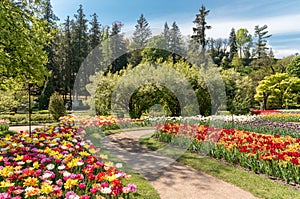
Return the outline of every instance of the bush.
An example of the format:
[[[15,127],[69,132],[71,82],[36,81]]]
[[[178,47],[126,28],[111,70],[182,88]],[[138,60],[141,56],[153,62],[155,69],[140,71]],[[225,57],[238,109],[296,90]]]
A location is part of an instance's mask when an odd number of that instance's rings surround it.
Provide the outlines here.
[[[28,115],[29,114],[19,114],[11,115],[7,114],[5,115],[1,115],[2,118],[8,120],[11,125],[27,125],[29,120]],[[50,123],[54,122],[52,115],[46,114],[35,113],[31,115],[31,121],[33,124],[46,123]]]
[[[52,115],[54,119],[58,121],[59,118],[66,115],[66,109],[64,104],[64,100],[62,98],[59,94],[60,93],[55,92],[51,95],[49,105],[49,111],[51,115]]]

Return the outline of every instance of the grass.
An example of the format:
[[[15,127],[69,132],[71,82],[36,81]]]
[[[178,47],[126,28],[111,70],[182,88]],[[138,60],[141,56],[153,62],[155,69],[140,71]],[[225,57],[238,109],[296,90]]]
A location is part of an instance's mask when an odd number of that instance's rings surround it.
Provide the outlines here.
[[[289,199],[300,198],[300,192],[283,185],[276,183],[276,182],[266,178],[235,167],[231,165],[227,165],[215,160],[208,157],[202,157],[195,153],[187,152],[183,153],[181,149],[174,149],[174,147],[168,149],[167,145],[158,141],[151,137],[141,139],[141,144],[146,146],[152,150],[156,150],[161,152],[165,155],[171,157],[175,157],[179,154],[182,154],[177,161],[189,166],[193,168],[216,177],[224,181],[228,182],[241,188],[246,191],[250,192],[255,196],[260,198],[271,199]],[[162,147],[164,150],[162,151]]]

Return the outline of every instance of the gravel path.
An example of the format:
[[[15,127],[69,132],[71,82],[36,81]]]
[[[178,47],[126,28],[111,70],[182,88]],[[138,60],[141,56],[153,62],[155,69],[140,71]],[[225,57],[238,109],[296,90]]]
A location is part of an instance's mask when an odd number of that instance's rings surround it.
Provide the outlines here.
[[[173,159],[163,156],[156,152],[151,151],[139,144],[139,137],[150,134],[154,132],[150,130],[142,130],[138,131],[124,132],[108,136],[101,140],[102,146],[112,152],[135,170],[143,175],[153,186],[158,192],[161,198],[162,199],[181,199],[185,198],[190,199],[240,199],[240,198],[247,199],[254,199],[255,197],[249,193],[231,184],[222,181],[214,177],[196,170],[190,167],[177,162]]]

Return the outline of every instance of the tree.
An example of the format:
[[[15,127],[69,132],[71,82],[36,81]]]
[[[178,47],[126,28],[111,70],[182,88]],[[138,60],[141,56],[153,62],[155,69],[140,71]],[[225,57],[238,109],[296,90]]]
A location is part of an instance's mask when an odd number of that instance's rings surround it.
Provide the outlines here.
[[[209,38],[207,42],[208,46],[208,51],[212,58],[214,63],[219,66],[221,66],[222,62],[223,62],[223,66],[225,64],[223,61],[226,60],[227,60],[228,54],[227,50],[228,46],[228,41],[227,39],[217,38],[218,39]]]
[[[261,81],[260,81],[258,86],[256,89],[255,99],[260,102],[261,102],[262,109],[266,109],[269,105],[277,107],[283,107],[285,108],[291,105],[295,105],[296,104],[300,89],[300,78],[296,77],[291,77],[286,73],[276,73],[276,74],[268,76],[267,76]]]
[[[169,32],[170,36],[169,44],[169,48],[167,48],[171,51],[172,55],[173,63],[177,62],[176,61],[176,55],[183,56],[184,52],[184,50],[182,38],[179,28],[176,23],[177,22],[173,22],[172,27]]]
[[[135,26],[135,30],[133,34],[132,42],[131,47],[135,49],[140,49],[144,48],[148,40],[151,37],[152,33],[149,24],[145,18],[143,14],[142,13],[140,17],[137,21],[137,25]]]
[[[131,52],[131,56],[129,60],[129,63],[134,66],[138,65],[141,61],[142,59],[141,52],[145,46],[148,40],[151,37],[152,33],[149,24],[145,18],[143,14],[142,13],[140,17],[137,21],[137,25],[135,27],[135,32],[134,30],[132,41],[130,45]]]
[[[75,78],[78,72],[81,65],[81,64],[87,56],[88,54],[88,43],[87,22],[88,22],[85,18],[85,14],[84,14],[82,5],[80,5],[78,11],[77,9],[77,14],[74,15],[75,19],[73,26],[74,32],[72,45],[74,54],[73,53],[74,58],[73,71],[73,81],[75,81]],[[84,74],[86,75],[79,75],[82,79],[79,81],[86,85],[88,81],[88,74]],[[78,90],[74,93],[76,93],[75,98],[75,100],[78,100],[78,96],[79,94],[86,95],[85,90]],[[75,85],[76,89],[79,88],[79,85]]]
[[[193,22],[196,26],[197,27],[193,27],[193,33],[194,33],[191,37],[200,45],[202,46],[202,50],[200,51],[204,52],[206,47],[206,36],[205,31],[211,29],[211,26],[207,25],[206,18],[210,11],[211,10],[206,10],[205,6],[202,5],[200,10],[198,11],[201,13],[197,14],[196,13],[196,18]]]
[[[286,70],[288,74],[293,75],[300,78],[300,56],[298,55],[297,55],[293,57],[290,63],[287,67]]]
[[[42,14],[41,4],[37,1],[31,1],[25,0],[20,2],[16,2],[8,0],[4,0],[0,2],[0,22],[1,26],[0,33],[0,86],[2,89],[4,84],[8,84],[13,82],[37,84],[42,86],[46,76],[49,76],[46,66],[48,59],[47,53],[44,48],[53,36],[47,32],[47,22],[40,18]]]
[[[227,70],[222,71],[222,77],[224,81],[225,85],[226,92],[226,96],[227,110],[231,112],[233,114],[245,114],[249,113],[249,112],[253,98],[254,89],[252,79],[247,76],[243,76],[232,68]],[[238,59],[238,55],[236,54],[236,55]]]
[[[101,34],[100,28],[101,26],[97,19],[98,17],[96,13],[95,12],[92,16],[92,21],[90,23],[91,29],[90,27],[89,34],[89,42],[90,50],[94,49],[95,47],[99,45],[100,41],[100,32]]]
[[[158,62],[160,63],[168,60],[168,59],[171,54],[172,53],[168,50],[167,43],[164,36],[162,35],[157,35],[152,37],[147,41],[146,48],[141,52],[142,58],[142,63],[154,63]]]
[[[49,111],[50,113],[56,121],[58,121],[60,117],[65,116],[66,114],[66,109],[64,104],[64,100],[62,98],[59,94],[58,92],[54,92],[51,96],[50,98],[49,107]]]
[[[165,45],[166,49],[169,49],[170,43],[170,29],[167,22],[165,22],[164,27],[164,31],[163,29],[162,36],[164,37]]]
[[[249,34],[248,30],[245,28],[241,28],[237,30],[236,37],[236,42],[239,53],[239,57],[241,58],[245,57],[248,58],[247,56],[249,53],[249,46],[252,45],[252,38],[251,34]]]
[[[257,54],[257,58],[261,58],[268,48],[267,46],[266,48],[267,42],[266,38],[267,39],[273,35],[268,35],[268,31],[266,29],[269,27],[266,25],[259,27],[257,24],[255,27],[255,37],[257,37],[256,48],[254,53],[255,53],[256,56]]]
[[[60,19],[53,13],[52,8],[52,6],[50,0],[46,0],[44,3],[43,8],[43,19],[48,22],[47,23],[47,32],[55,37],[54,41],[52,39],[48,41],[48,46],[47,44],[44,48],[47,53],[48,57],[48,62],[46,66],[49,72],[51,72],[51,76],[47,77],[47,78],[43,87],[42,92],[39,98],[39,109],[43,109],[49,106],[49,99],[53,92],[56,91],[60,91],[60,87],[62,82],[61,79],[61,74],[59,68],[59,63],[57,63],[55,51],[58,49],[57,43],[58,37],[56,20],[57,21]]]
[[[69,93],[69,98],[71,105],[72,103],[72,98],[71,91],[73,87],[75,76],[74,68],[72,66],[74,62],[74,53],[72,37],[72,31],[70,18],[68,15],[66,19],[64,25],[63,23],[63,28],[61,36],[61,53],[63,58],[62,67],[61,69],[62,75],[63,84],[61,85],[63,88],[64,99],[66,99],[66,97]]]
[[[121,29],[123,25],[121,22],[114,22],[112,25],[112,30],[109,41],[110,41],[110,48],[112,55],[111,55],[113,59],[111,65],[110,71],[113,73],[114,73],[126,67],[127,63],[127,57],[126,50],[125,41],[123,37],[123,34],[121,34]]]
[[[229,59],[232,60],[234,56],[238,51],[237,50],[237,42],[235,30],[236,29],[232,28],[230,33],[229,40],[229,44],[230,50],[229,55]]]

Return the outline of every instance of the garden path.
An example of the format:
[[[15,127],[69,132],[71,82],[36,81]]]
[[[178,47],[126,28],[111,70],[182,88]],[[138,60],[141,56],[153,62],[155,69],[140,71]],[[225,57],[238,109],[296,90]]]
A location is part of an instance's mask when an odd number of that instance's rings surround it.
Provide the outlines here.
[[[121,159],[128,165],[136,171],[142,174],[152,185],[158,192],[161,198],[162,199],[180,199],[184,198],[191,199],[241,199],[239,198],[248,199],[252,199],[256,198],[251,194],[233,185],[218,179],[212,176],[196,170],[190,167],[177,162],[173,159],[163,156],[157,152],[151,151],[145,147],[139,144],[139,137],[153,133],[153,130],[138,130],[140,131],[121,132],[123,133],[114,134],[101,139],[101,145]]]
[[[29,126],[10,126],[9,129],[10,131],[14,131],[18,132],[23,131],[28,131],[29,130]],[[31,126],[31,128],[32,130],[38,128],[44,128],[44,126],[40,125],[39,126],[33,125],[35,126]]]

